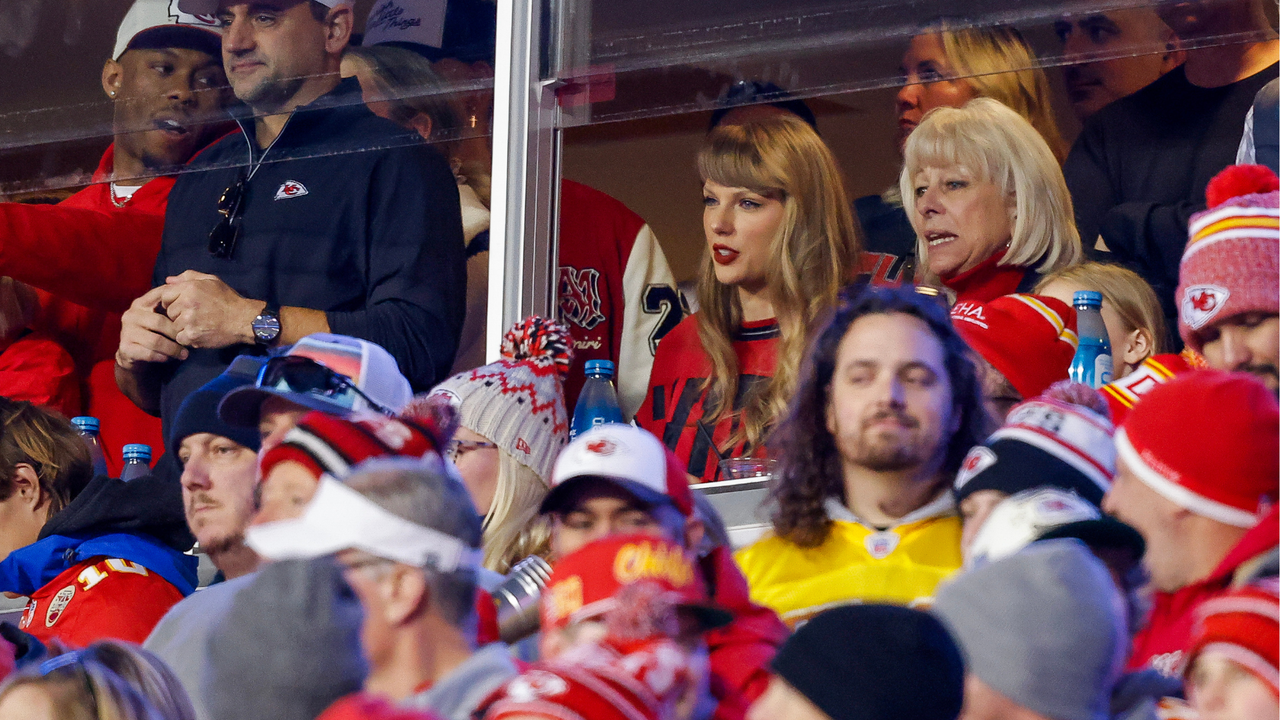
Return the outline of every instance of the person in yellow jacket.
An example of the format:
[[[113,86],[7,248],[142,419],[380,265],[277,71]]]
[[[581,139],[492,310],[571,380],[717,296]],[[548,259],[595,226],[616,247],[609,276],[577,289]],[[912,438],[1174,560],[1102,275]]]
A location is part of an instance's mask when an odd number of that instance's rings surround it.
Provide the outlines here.
[[[752,600],[771,608],[793,626],[832,606],[861,602],[928,605],[937,584],[961,566],[961,526],[950,491],[951,482],[969,448],[981,442],[993,425],[981,401],[981,386],[968,349],[935,299],[904,289],[869,288],[840,307],[812,345],[807,368],[786,416],[769,445],[779,460],[771,495],[773,532],[734,555],[748,581]]]

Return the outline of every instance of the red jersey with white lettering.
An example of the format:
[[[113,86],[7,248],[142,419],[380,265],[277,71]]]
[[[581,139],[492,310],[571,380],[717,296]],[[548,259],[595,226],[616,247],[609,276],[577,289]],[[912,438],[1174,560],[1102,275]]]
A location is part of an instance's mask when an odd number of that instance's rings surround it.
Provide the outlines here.
[[[739,412],[746,398],[754,387],[772,377],[775,368],[779,330],[775,319],[745,323],[734,337],[732,345],[737,356],[740,375],[737,394],[731,409],[717,422],[705,422],[706,379],[711,375],[711,365],[698,336],[697,324],[699,315],[695,314],[681,322],[663,341],[658,350],[644,403],[635,418],[637,425],[659,437],[686,465],[688,472],[707,482],[716,480],[719,459],[711,443],[722,449],[737,429]],[[740,444],[723,452],[725,457],[737,457],[751,454],[752,449]],[[761,455],[764,448],[756,448],[755,455]]]
[[[20,622],[20,628],[43,642],[55,638],[70,646],[83,647],[102,639],[116,639],[139,644],[144,642],[154,627],[169,609],[183,598],[179,590],[160,576],[133,562],[116,558],[95,557],[69,568],[32,595]]]
[[[659,341],[681,321],[684,311],[672,272],[651,228],[620,201],[584,185],[564,179],[561,188],[558,297],[560,318],[574,338],[574,360],[565,384],[566,409],[572,413],[585,378],[584,369],[587,360],[606,359],[615,362],[617,392],[624,415],[631,418],[644,398]]]
[[[1165,383],[1176,375],[1192,370],[1206,367],[1204,359],[1189,348],[1178,354],[1161,354],[1146,359],[1127,375],[1102,387],[1098,391],[1109,404],[1114,425],[1119,426],[1140,397],[1159,385]]]

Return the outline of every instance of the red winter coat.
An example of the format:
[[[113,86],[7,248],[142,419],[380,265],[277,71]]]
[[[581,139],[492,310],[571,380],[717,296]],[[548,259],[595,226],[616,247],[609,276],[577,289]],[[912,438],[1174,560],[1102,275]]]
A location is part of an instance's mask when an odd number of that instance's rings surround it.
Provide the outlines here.
[[[719,702],[714,720],[742,720],[749,705],[763,694],[769,682],[769,664],[790,632],[773,611],[750,601],[748,585],[741,571],[733,561],[730,549],[721,547],[714,550],[699,562],[712,587],[712,601],[734,613],[734,620],[728,626],[706,633],[712,677],[712,693]]]
[[[1229,585],[1236,570],[1247,561],[1280,544],[1280,508],[1274,508],[1261,522],[1248,532],[1226,556],[1208,578],[1170,593],[1156,591],[1153,595],[1153,606],[1147,625],[1135,636],[1129,666],[1129,670],[1137,670],[1149,666],[1170,677],[1180,677],[1184,669],[1185,653],[1191,637],[1196,611],[1199,605],[1223,592]]]
[[[71,353],[80,375],[83,413],[100,418],[104,448],[113,474],[119,470],[118,451],[124,443],[138,442],[151,445],[158,456],[163,447],[159,419],[145,414],[120,392],[114,380],[114,356],[119,343],[120,316],[136,298],[150,290],[154,263],[160,247],[168,195],[174,183],[173,177],[158,177],[141,186],[121,208],[113,202],[109,178],[113,169],[114,145],[104,153],[91,185],[55,206],[0,203],[0,275],[8,275],[39,290],[41,317],[36,328],[49,334]]]

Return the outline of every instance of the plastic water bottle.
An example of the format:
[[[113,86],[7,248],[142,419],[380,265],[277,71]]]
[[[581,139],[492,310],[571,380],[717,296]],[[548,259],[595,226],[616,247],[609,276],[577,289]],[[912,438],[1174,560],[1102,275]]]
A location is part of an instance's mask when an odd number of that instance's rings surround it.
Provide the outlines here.
[[[99,433],[100,427],[100,422],[97,418],[88,416],[79,416],[71,419],[71,423],[75,426],[88,448],[94,475],[108,475],[108,470]]]
[[[1102,299],[1101,293],[1092,291],[1077,291],[1072,298],[1077,315],[1077,332],[1079,340],[1078,347],[1069,369],[1070,379],[1098,389],[1111,381],[1113,374],[1113,359],[1107,331],[1102,319],[1100,311]]]
[[[126,444],[123,449],[122,454],[124,461],[124,465],[122,469],[120,479],[127,482],[150,473],[150,462],[152,452],[150,446],[143,444]]]
[[[614,364],[608,360],[592,360],[585,363],[586,380],[583,386],[576,405],[571,426],[570,437],[572,438],[596,426],[608,423],[625,423],[612,381],[614,373]]]

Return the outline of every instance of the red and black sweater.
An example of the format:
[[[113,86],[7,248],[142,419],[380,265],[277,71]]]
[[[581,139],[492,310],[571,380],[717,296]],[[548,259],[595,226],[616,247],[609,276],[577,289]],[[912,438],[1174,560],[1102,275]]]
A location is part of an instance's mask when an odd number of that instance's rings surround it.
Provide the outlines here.
[[[738,387],[731,411],[717,421],[707,416],[707,399],[706,382],[711,373],[711,364],[698,337],[697,324],[699,316],[695,314],[682,321],[659,343],[645,401],[636,417],[636,424],[657,436],[685,462],[689,472],[707,482],[717,480],[718,457],[711,443],[722,449],[737,429],[744,401],[754,387],[772,377],[776,366],[777,343],[780,333],[775,319],[744,323],[732,340],[740,372]],[[741,443],[722,452],[726,458],[748,455],[752,450]]]

